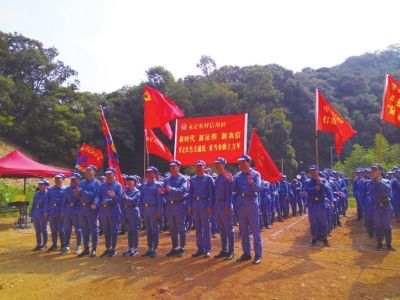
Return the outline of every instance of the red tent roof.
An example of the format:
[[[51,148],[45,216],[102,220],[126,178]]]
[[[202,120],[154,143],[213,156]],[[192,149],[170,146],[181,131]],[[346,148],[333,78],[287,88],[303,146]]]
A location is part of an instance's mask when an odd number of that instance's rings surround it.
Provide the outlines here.
[[[0,177],[52,177],[60,173],[64,174],[66,176],[70,176],[73,172],[65,169],[61,169],[41,164],[29,158],[22,153],[17,150],[15,150],[0,158]]]

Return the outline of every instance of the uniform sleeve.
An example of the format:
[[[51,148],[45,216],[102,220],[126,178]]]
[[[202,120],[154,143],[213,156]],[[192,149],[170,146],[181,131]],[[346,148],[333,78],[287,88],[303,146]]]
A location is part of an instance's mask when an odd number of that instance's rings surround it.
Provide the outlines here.
[[[259,173],[257,172],[253,172],[253,182],[250,186],[251,191],[254,192],[260,192],[261,188],[261,177]]]
[[[32,217],[33,213],[33,212],[36,208],[36,205],[38,192],[35,192],[32,203],[32,205],[29,216]]]
[[[192,208],[190,207],[192,207],[193,193],[193,184],[192,179],[190,179],[189,184],[190,184],[189,188],[188,197],[188,207]]]
[[[209,179],[209,183],[208,187],[209,187],[208,193],[209,199],[209,207],[212,208],[214,204],[215,200],[215,186],[214,181],[210,175]]]
[[[228,182],[230,181],[226,180],[226,199],[225,208],[232,208],[233,200],[233,182]]]
[[[160,194],[157,190],[157,210],[160,215],[162,215],[163,202],[163,198],[164,199],[162,194]],[[161,186],[163,185],[159,184],[159,188],[163,187]]]
[[[115,191],[115,194],[113,198],[113,204],[117,205],[118,204],[120,203],[122,194],[123,193],[122,189],[122,185],[118,183],[116,187],[114,193]]]
[[[61,208],[61,213],[64,214],[66,210],[67,194],[68,194],[67,191],[69,190],[65,190],[65,192],[63,194]]]
[[[96,189],[96,193],[94,199],[94,205],[95,203],[98,207],[100,205],[102,193],[102,188],[100,185],[100,187]]]
[[[45,213],[49,213],[50,211],[50,202],[49,204],[50,198],[50,192],[47,192],[45,198],[44,211]]]

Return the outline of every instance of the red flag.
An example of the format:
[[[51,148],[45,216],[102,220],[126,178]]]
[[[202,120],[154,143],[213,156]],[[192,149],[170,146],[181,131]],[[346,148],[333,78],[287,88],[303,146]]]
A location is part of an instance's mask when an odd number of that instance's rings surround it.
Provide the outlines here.
[[[173,133],[169,123],[166,123],[160,128],[163,133],[171,140],[173,136]]]
[[[400,83],[395,80],[389,75],[387,75],[383,100],[381,116],[381,120],[383,120],[397,126],[400,126]]]
[[[104,116],[104,112],[101,106],[101,120],[105,142],[106,152],[108,167],[113,167],[116,171],[116,179],[124,188],[125,186],[122,177],[120,169],[118,156],[116,148],[114,143],[106,120]]]
[[[145,114],[144,119],[144,128],[147,129],[157,128],[161,128],[170,140],[172,137],[172,131],[167,123],[177,118],[183,117],[184,115],[183,111],[170,99],[157,90],[146,86],[144,88],[144,110]]]
[[[102,150],[94,148],[93,146],[86,144],[82,144],[77,154],[76,167],[79,171],[83,171],[89,165],[93,165],[100,169],[103,163],[103,159],[104,159]]]
[[[154,133],[152,129],[145,129],[146,139],[146,144],[147,152],[158,156],[170,162],[170,161],[174,160],[172,155],[168,148],[160,141]]]
[[[355,134],[358,133],[346,121],[327,101],[319,90],[317,88],[316,93],[316,131],[324,131],[333,133],[334,135],[336,147],[336,151],[339,155],[342,149],[342,145]]]
[[[255,129],[253,129],[250,143],[248,153],[248,155],[252,158],[257,171],[260,172],[261,177],[271,183],[275,183],[283,178],[277,167],[262,142]]]

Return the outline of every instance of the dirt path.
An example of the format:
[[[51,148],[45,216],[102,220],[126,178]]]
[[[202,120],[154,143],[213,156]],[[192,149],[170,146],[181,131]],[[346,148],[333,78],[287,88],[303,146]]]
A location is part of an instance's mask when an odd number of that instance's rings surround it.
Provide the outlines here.
[[[170,240],[168,234],[163,232],[160,244],[160,256],[154,259],[138,257],[128,258],[120,256],[126,247],[126,236],[120,238],[117,258],[88,258],[78,259],[73,254],[62,256],[57,253],[50,254],[30,252],[34,245],[34,229],[22,230],[12,230],[5,220],[0,221],[0,299],[55,299],[59,298],[68,299],[150,299],[278,299],[400,299],[400,251],[395,253],[382,252],[378,253],[374,251],[374,241],[368,238],[361,223],[354,220],[354,211],[350,211],[350,216],[344,219],[344,227],[335,230],[330,239],[332,248],[323,248],[319,245],[314,248],[308,247],[309,237],[307,216],[291,218],[283,223],[275,223],[272,230],[263,230],[264,254],[262,264],[256,267],[250,263],[238,264],[234,261],[226,262],[222,260],[198,258],[192,259],[189,254],[194,250],[194,232],[190,232],[186,256],[182,258],[168,258],[164,256],[170,249]],[[400,250],[400,224],[394,224],[394,246]],[[212,240],[214,254],[219,251],[219,238]],[[140,252],[144,253],[145,237],[142,232],[140,243]],[[240,240],[236,240],[236,255],[241,255]],[[99,253],[103,251],[103,239],[101,238]]]

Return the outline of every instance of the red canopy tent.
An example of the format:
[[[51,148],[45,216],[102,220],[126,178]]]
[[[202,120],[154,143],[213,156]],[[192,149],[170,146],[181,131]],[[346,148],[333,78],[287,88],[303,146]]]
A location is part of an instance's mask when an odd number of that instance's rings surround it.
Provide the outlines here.
[[[26,178],[31,177],[52,177],[60,173],[64,174],[66,176],[70,176],[73,172],[70,170],[62,169],[49,166],[39,163],[29,158],[22,153],[17,150],[15,150],[0,158],[0,177],[7,178],[24,178],[24,194],[25,192],[25,182]]]

